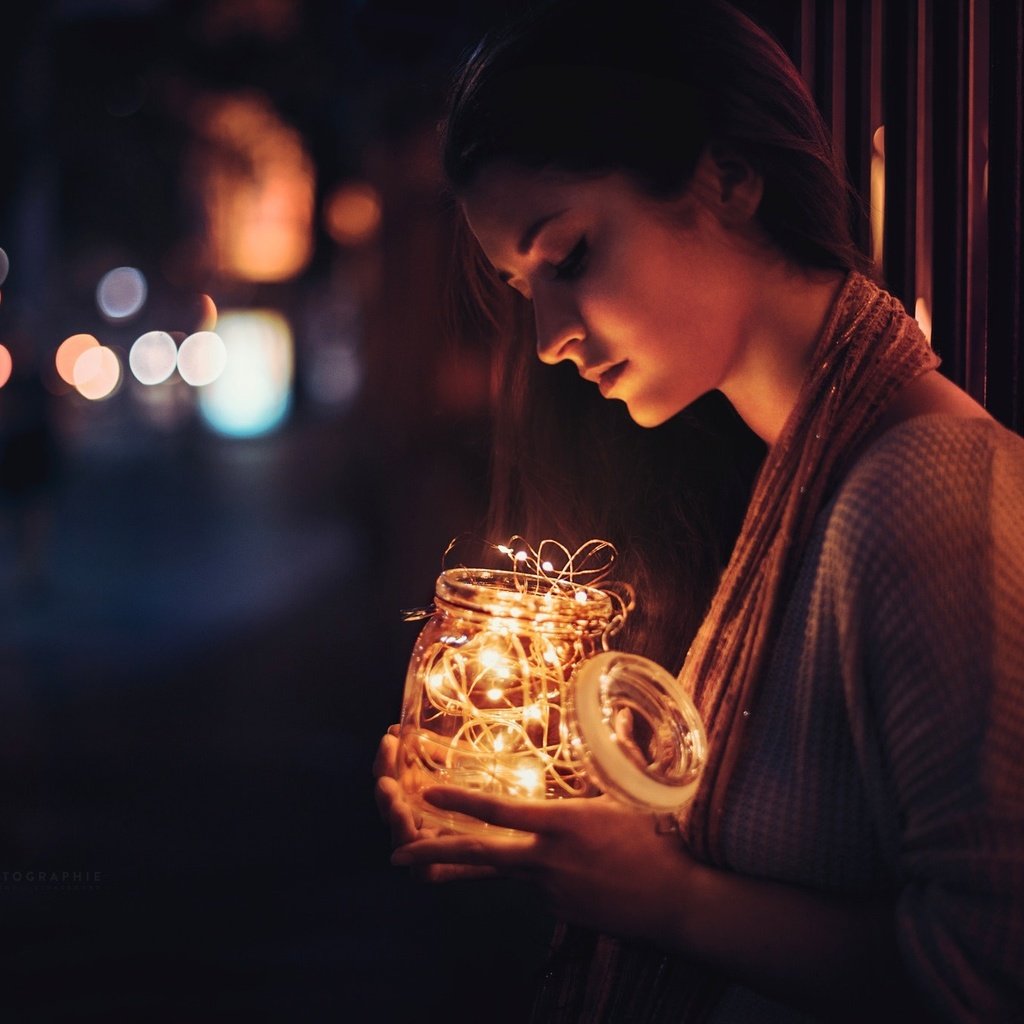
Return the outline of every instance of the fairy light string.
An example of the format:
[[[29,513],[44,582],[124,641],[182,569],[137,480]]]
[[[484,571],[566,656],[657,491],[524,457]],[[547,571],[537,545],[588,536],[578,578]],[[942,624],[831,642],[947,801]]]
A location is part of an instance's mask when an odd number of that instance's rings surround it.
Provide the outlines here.
[[[535,548],[515,535],[492,549],[509,560],[508,570],[449,569],[443,571],[434,608],[408,613],[407,618],[431,616],[414,653],[407,695],[405,742],[418,761],[423,784],[446,782],[510,796],[567,797],[593,794],[576,744],[569,736],[563,714],[563,702],[578,663],[607,646],[635,605],[631,586],[608,580],[618,552],[610,542],[592,539],[573,551],[557,541],[544,540]]]

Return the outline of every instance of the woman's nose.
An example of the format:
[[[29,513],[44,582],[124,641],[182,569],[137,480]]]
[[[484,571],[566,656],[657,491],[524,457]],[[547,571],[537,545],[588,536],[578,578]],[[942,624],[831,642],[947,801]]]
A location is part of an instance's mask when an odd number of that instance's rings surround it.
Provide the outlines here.
[[[585,331],[575,304],[545,293],[539,294],[535,293],[533,297],[538,356],[543,363],[554,364],[569,358],[579,364],[582,357],[579,344],[583,339]]]

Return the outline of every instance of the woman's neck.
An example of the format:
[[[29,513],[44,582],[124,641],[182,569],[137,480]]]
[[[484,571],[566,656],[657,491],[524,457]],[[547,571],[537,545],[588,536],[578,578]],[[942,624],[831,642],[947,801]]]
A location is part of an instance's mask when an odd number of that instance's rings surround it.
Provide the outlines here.
[[[805,272],[778,265],[763,274],[752,297],[747,338],[721,389],[747,425],[770,446],[776,442],[795,405],[813,353],[835,299],[845,280],[845,272]]]

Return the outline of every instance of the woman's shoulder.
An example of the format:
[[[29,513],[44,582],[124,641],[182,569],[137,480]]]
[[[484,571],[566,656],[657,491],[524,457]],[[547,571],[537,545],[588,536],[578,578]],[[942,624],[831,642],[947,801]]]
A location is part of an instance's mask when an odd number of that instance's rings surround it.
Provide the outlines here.
[[[852,551],[863,552],[865,546],[881,549],[886,555],[908,555],[942,540],[949,545],[986,539],[1024,552],[1024,438],[988,417],[963,417],[931,412],[905,420],[885,431],[861,454],[838,487],[829,514],[829,529],[833,540]]]
[[[824,525],[819,576],[841,618],[847,638],[857,638],[869,655],[875,681],[897,680],[899,692],[907,692],[911,677],[925,687],[937,680],[988,680],[996,687],[1020,686],[1024,654],[1024,439],[990,419],[931,414],[906,420],[886,431],[863,453],[836,492]]]
[[[841,486],[840,491],[866,492],[876,498],[894,500],[904,496],[912,498],[919,487],[937,486],[944,491],[961,491],[961,497],[968,497],[967,487],[981,484],[1001,489],[1024,486],[1024,438],[989,417],[965,417],[940,413],[929,413],[910,418],[888,429],[869,446],[854,463]]]

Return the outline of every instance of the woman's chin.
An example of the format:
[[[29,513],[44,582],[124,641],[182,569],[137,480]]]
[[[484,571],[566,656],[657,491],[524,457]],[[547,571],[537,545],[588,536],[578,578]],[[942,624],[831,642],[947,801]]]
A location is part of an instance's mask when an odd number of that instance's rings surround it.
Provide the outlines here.
[[[625,402],[631,419],[639,426],[648,429],[657,427],[668,421],[678,410],[667,410],[634,403]]]

